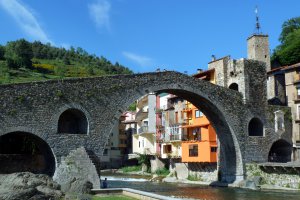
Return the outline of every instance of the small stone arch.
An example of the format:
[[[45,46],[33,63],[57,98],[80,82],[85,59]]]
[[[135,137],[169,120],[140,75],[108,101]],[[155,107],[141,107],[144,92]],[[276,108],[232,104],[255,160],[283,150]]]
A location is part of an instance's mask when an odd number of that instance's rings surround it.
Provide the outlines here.
[[[34,134],[20,131],[5,133],[4,135],[0,136],[0,173],[6,173],[23,172],[28,171],[33,173],[42,174],[46,174],[50,176],[53,176],[55,170],[56,162],[53,152],[49,145],[41,138]]]
[[[255,117],[251,119],[248,125],[248,135],[251,136],[264,136],[264,127],[262,121],[258,118]]]
[[[70,108],[66,110],[59,116],[58,123],[57,133],[78,134],[87,134],[88,132],[88,121],[86,115],[81,110],[73,108]]]
[[[239,85],[236,83],[232,83],[229,85],[229,89],[236,90],[234,91],[239,91]]]
[[[268,162],[277,162],[284,163],[289,162],[291,161],[292,149],[292,145],[285,140],[283,139],[279,139],[281,140],[278,140],[273,143],[269,152],[268,158]]]

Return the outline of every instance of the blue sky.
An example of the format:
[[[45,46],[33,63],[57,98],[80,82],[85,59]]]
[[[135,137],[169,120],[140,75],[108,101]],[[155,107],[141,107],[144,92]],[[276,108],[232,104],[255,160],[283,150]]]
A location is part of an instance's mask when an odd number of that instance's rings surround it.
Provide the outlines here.
[[[258,5],[260,20],[263,33],[268,34],[270,38],[270,48],[273,49],[279,44],[278,40],[282,23],[289,18],[300,16],[300,0],[294,0],[173,0],[35,0],[0,0],[0,44],[4,45],[9,41],[24,38],[30,41],[39,40],[43,42],[49,42],[53,45],[60,47],[81,47],[90,53],[105,57],[114,63],[116,61],[136,72],[144,72],[153,71],[158,68],[182,72],[186,71],[190,74],[195,73],[198,68],[207,69],[207,64],[211,59],[213,53],[217,58],[229,55],[234,58],[246,57],[246,40],[255,30],[255,6]]]

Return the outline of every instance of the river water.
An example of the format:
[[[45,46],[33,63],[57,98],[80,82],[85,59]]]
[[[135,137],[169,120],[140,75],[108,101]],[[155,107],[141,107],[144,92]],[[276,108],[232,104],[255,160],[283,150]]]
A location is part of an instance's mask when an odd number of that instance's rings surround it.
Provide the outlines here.
[[[175,197],[181,199],[192,199],[215,200],[300,200],[300,192],[296,191],[278,191],[280,190],[257,191],[235,188],[227,188],[196,185],[192,184],[172,183],[162,183],[150,182],[145,179],[140,179],[124,177],[104,176],[101,178],[107,177],[108,183],[109,188],[129,188],[160,194],[166,196],[170,196]]]

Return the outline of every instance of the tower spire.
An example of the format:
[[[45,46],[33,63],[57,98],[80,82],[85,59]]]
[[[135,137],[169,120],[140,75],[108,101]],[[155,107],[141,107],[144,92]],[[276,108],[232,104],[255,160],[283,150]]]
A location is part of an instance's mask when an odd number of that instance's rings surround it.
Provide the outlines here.
[[[258,11],[258,7],[257,5],[255,9],[256,17],[256,28],[255,26],[256,30],[256,33],[259,34],[260,34],[260,28],[261,28],[259,20]]]

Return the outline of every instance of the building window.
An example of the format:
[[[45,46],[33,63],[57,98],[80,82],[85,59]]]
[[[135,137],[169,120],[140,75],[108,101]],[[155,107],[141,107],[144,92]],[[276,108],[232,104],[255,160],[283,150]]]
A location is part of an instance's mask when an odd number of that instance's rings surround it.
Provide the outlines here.
[[[193,140],[201,141],[201,128],[197,127],[198,128],[194,128],[192,132],[193,136]]]
[[[232,83],[229,87],[229,89],[236,90],[234,91],[239,91],[239,88],[237,83]]]
[[[195,117],[198,118],[203,116],[203,113],[201,111],[197,110],[195,112]]]
[[[172,151],[172,146],[170,145],[164,145],[163,148],[163,153],[171,153]]]
[[[248,128],[248,132],[249,136],[263,136],[263,124],[260,119],[256,118],[252,118],[249,123]]]
[[[217,147],[211,147],[211,152],[217,152]]]
[[[103,155],[108,155],[108,149],[105,149]]]
[[[297,99],[300,99],[300,88],[297,88]]]
[[[175,122],[177,125],[178,121],[178,112],[175,112]]]
[[[198,145],[196,144],[192,144],[194,145],[189,145],[189,157],[197,157],[198,155]]]

